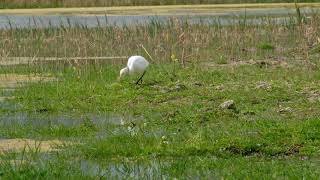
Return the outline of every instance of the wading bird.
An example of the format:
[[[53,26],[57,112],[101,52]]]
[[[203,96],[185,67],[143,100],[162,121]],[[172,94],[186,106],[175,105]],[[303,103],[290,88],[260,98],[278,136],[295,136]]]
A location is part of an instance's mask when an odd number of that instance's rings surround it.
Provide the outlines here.
[[[136,84],[139,84],[140,81],[142,84],[142,79],[146,72],[146,70],[149,65],[149,63],[144,57],[140,56],[131,56],[128,60],[127,65],[128,66],[120,70],[120,78],[119,76],[120,80],[123,76],[128,75],[138,74],[141,75],[139,79],[136,82]]]

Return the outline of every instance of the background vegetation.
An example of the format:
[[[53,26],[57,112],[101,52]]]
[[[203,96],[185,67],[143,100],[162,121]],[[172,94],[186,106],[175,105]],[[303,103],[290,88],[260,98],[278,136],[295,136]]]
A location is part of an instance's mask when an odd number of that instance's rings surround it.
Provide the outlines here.
[[[289,0],[230,0],[91,0],[93,1],[85,0],[2,0],[0,3],[0,8],[34,8],[57,7],[79,7],[110,6],[127,6],[150,5],[165,5],[188,4],[218,4],[239,3],[266,3],[289,2],[293,2]],[[320,2],[319,0],[301,0],[298,2]]]

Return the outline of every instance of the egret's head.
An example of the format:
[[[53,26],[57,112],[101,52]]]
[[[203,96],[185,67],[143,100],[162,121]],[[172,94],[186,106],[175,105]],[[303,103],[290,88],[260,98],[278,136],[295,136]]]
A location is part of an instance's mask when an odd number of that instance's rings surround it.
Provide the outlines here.
[[[129,70],[127,66],[126,68],[124,68],[120,70],[120,74],[119,79],[121,79],[121,78],[129,73]]]

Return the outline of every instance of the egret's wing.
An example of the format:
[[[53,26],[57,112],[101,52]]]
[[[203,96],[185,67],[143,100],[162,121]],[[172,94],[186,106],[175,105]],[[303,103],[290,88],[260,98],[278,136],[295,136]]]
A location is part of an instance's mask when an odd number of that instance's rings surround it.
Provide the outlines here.
[[[144,57],[140,56],[132,56],[128,59],[128,63],[127,65],[130,71],[133,72],[139,72],[146,71],[144,70],[148,67],[149,63]]]
[[[133,66],[133,62],[135,61],[136,57],[134,56],[132,56],[128,59],[127,66],[130,70]]]

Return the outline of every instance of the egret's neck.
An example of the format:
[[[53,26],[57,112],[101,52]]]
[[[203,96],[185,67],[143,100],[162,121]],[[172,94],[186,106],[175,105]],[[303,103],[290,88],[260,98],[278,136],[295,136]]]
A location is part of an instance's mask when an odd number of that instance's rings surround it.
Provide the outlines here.
[[[130,68],[126,67],[120,70],[120,77],[122,77],[128,74],[129,74],[129,69]]]

